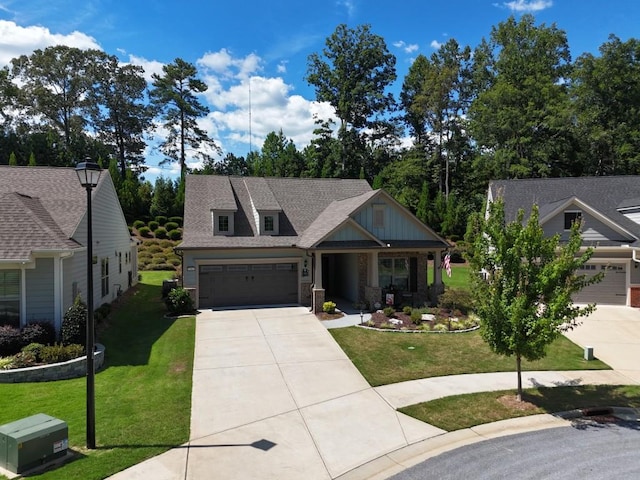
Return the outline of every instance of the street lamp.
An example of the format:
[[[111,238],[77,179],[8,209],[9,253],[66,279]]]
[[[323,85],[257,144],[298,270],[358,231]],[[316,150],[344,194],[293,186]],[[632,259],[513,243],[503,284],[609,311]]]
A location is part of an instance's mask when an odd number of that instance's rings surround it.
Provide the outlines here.
[[[88,449],[95,449],[96,445],[95,438],[95,384],[94,351],[95,338],[94,333],[93,298],[93,260],[92,237],[92,217],[91,194],[93,188],[97,186],[101,171],[100,166],[89,160],[78,164],[75,170],[81,185],[86,188],[87,196],[87,314],[86,337],[87,370],[86,377],[86,441]]]

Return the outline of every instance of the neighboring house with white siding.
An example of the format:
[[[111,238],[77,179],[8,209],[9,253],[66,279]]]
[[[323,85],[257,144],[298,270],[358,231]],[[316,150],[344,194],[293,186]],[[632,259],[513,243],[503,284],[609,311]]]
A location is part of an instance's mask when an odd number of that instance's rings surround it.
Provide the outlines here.
[[[87,231],[86,189],[80,185],[74,168],[58,167],[30,167],[0,166],[0,273],[0,323],[21,326],[37,321],[49,321],[60,331],[64,313],[72,304],[77,294],[86,300],[87,253],[86,249]],[[108,170],[103,170],[98,184],[92,191],[94,278],[94,308],[111,301],[137,282],[137,244],[131,237]]]
[[[607,176],[603,177],[575,177],[492,181],[488,188],[488,202],[500,197],[504,198],[506,221],[516,221],[518,210],[523,209],[527,215],[535,203],[539,208],[539,221],[546,235],[560,234],[561,240],[567,240],[572,222],[577,219],[582,220],[582,234],[583,248],[594,247],[594,255],[583,268],[582,273],[589,275],[602,271],[606,273],[603,281],[585,288],[575,296],[574,301],[580,303],[617,304],[640,307],[640,176]]]
[[[365,180],[339,179],[236,177],[208,175],[188,175],[186,179],[183,242],[175,249],[183,255],[183,286],[194,290],[198,308],[250,305],[298,304],[310,306],[316,312],[321,311],[324,300],[345,300],[355,304],[384,304],[388,294],[393,294],[396,304],[421,305],[443,290],[440,262],[442,254],[450,245],[383,190],[373,190]],[[429,255],[435,259],[436,267],[430,283],[427,278],[427,263]]]

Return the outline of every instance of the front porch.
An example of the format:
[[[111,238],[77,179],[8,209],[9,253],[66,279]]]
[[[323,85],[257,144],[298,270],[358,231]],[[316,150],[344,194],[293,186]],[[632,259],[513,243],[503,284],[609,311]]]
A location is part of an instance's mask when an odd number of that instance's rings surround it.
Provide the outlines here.
[[[439,294],[444,291],[441,266],[442,250],[404,250],[372,249],[365,251],[327,251],[317,250],[313,252],[312,271],[313,282],[311,300],[313,313],[321,312],[324,302],[339,299],[343,304],[347,303],[357,309],[370,310],[383,307],[388,303],[398,308],[406,305],[413,306],[435,303]],[[435,266],[432,277],[427,279],[427,265],[429,256],[433,258]]]

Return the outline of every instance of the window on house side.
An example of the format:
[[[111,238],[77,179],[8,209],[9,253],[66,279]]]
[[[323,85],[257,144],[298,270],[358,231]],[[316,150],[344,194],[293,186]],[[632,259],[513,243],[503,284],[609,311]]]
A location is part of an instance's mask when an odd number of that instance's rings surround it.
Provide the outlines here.
[[[229,230],[229,217],[226,215],[220,215],[218,218],[218,231],[223,232],[228,232]]]
[[[264,218],[264,222],[265,232],[273,232],[274,230],[274,220],[273,216],[265,216]]]
[[[102,297],[108,296],[109,292],[109,261],[108,257],[104,257],[106,258],[101,259],[101,291]]]
[[[578,211],[571,211],[569,212],[564,212],[564,229],[566,230],[570,230],[573,223],[576,221],[580,222],[581,221],[582,213]]]

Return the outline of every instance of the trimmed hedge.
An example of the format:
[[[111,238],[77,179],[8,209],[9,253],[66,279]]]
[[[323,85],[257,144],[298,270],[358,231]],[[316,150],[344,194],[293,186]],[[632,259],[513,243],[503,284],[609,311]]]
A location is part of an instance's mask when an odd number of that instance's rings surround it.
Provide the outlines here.
[[[165,216],[160,215],[155,217],[155,221],[160,225],[164,225],[167,221],[169,219]]]
[[[0,328],[0,357],[5,357],[14,355],[18,353],[24,345],[20,331],[18,328],[8,325],[2,325]]]
[[[154,236],[159,239],[162,239],[167,238],[167,230],[163,227],[159,227],[154,230]]]
[[[168,238],[175,241],[183,239],[182,238],[182,231],[178,229],[174,229],[176,230],[170,230],[167,234]]]
[[[146,225],[144,221],[138,220],[137,220],[133,222],[133,228],[137,229],[138,230],[142,227]]]
[[[148,226],[151,231],[152,231],[156,230],[160,225],[159,222],[155,221],[150,221],[147,226]]]

